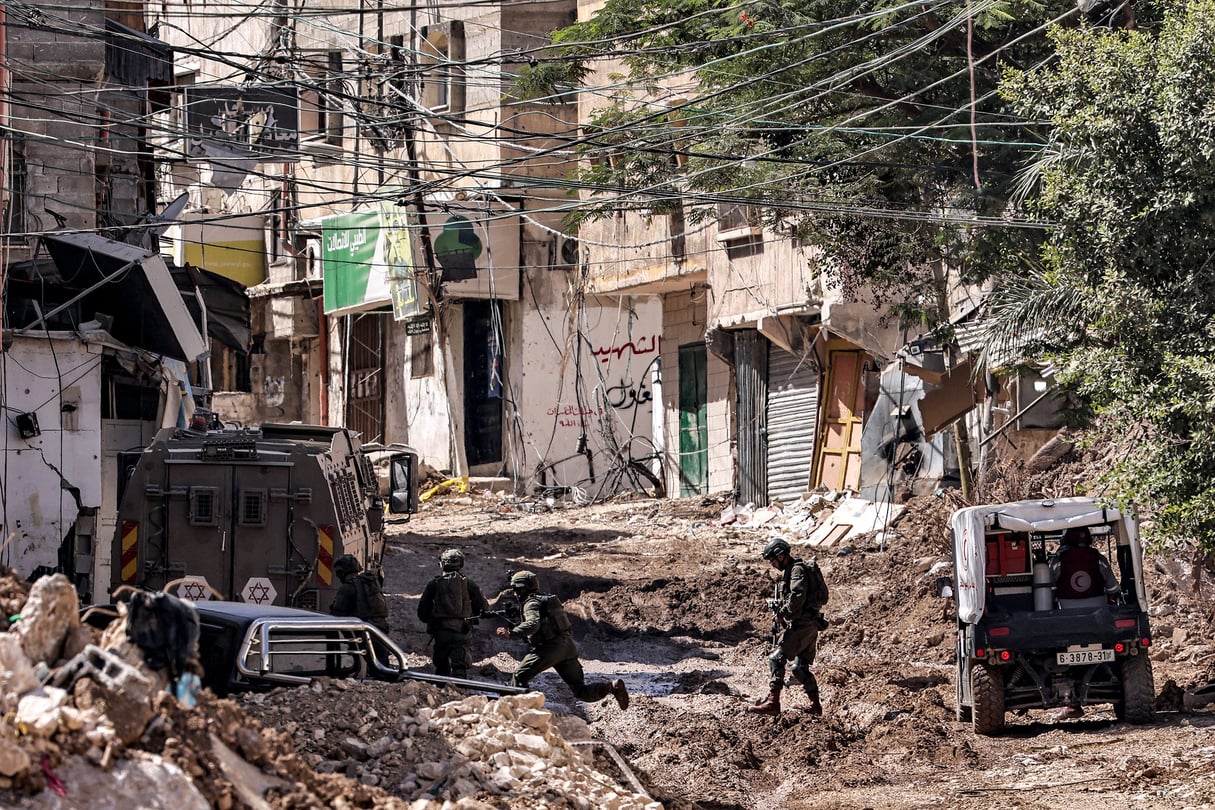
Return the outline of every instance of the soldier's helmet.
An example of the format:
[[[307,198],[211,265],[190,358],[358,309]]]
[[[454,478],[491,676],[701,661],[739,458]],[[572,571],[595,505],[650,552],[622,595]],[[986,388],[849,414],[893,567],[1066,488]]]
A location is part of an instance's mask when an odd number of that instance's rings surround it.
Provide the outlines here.
[[[766,544],[762,552],[762,558],[765,560],[770,560],[780,554],[784,553],[786,554],[790,552],[790,545],[782,537],[772,537]]]
[[[361,569],[361,565],[353,555],[347,554],[343,554],[334,562],[333,569],[335,574],[340,579],[352,574],[356,573]]]
[[[510,585],[513,590],[526,593],[534,592],[538,590],[538,578],[534,573],[524,570],[515,572],[511,577]]]
[[[465,558],[462,552],[457,549],[448,549],[441,554],[440,559],[440,566],[443,571],[456,571],[461,570],[464,566]]]

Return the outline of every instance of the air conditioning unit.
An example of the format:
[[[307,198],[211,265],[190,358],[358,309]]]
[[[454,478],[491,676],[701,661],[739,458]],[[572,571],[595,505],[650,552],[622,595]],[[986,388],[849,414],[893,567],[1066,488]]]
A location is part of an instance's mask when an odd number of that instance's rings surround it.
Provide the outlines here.
[[[319,240],[310,238],[306,241],[302,255],[303,280],[318,280],[322,278],[321,246]]]
[[[576,267],[581,263],[582,259],[579,240],[575,237],[563,234],[556,234],[553,239],[553,247],[551,261],[551,265],[558,267]]]

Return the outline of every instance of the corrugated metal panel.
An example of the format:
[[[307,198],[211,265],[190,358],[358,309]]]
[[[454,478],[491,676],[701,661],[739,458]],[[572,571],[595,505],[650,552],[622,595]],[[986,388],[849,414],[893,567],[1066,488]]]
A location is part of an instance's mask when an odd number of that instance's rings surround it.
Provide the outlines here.
[[[769,499],[789,503],[797,499],[809,488],[816,434],[819,381],[819,369],[813,356],[801,357],[789,353],[775,346],[771,346],[768,358],[767,429],[767,493]]]
[[[767,341],[754,328],[734,332],[735,373],[738,403],[738,468],[737,501],[744,504],[766,505],[768,501],[766,464],[767,458],[766,427],[767,373]]]

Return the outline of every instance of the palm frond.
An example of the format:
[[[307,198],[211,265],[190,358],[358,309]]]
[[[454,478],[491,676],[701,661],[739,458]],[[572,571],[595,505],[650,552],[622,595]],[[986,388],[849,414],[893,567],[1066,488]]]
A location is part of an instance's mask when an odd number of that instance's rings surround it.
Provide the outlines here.
[[[1017,278],[1007,280],[988,294],[978,336],[981,366],[994,370],[1041,359],[1048,354],[1057,354],[1082,343],[1088,321],[1087,308],[1089,297],[1082,289],[1046,274],[1041,267],[1029,267],[1027,273]]]

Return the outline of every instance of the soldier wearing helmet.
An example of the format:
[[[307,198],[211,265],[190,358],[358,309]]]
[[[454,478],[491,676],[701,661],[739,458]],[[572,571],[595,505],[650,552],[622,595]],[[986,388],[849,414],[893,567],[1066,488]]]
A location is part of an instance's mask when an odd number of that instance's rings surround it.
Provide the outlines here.
[[[343,554],[334,561],[333,572],[341,583],[329,609],[330,615],[343,616],[355,616],[388,632],[389,626],[387,621],[388,609],[387,601],[383,591],[383,577],[379,571],[362,571],[362,566],[356,557],[350,554]]]
[[[464,553],[457,549],[448,549],[441,553],[439,562],[441,573],[426,585],[418,604],[417,614],[434,641],[432,659],[436,675],[465,678],[472,663],[471,635],[476,617],[488,609],[488,603],[478,585],[462,573],[465,561]]]
[[[810,669],[815,659],[819,632],[828,626],[821,610],[828,600],[829,593],[825,580],[815,561],[805,562],[792,556],[790,544],[781,536],[770,537],[760,556],[781,574],[775,583],[774,598],[767,601],[773,617],[772,651],[768,658],[770,677],[769,695],[747,708],[753,713],[777,715],[781,712],[780,697],[784,684],[787,662],[793,661],[792,676],[802,686],[809,701],[805,711],[815,716],[821,716],[823,712],[817,682]]]
[[[551,594],[540,594],[538,577],[531,571],[517,571],[511,576],[510,585],[521,605],[521,621],[511,628],[497,627],[496,634],[502,638],[521,638],[528,642],[528,650],[512,677],[512,685],[528,688],[532,678],[552,667],[571,689],[575,697],[585,702],[597,702],[613,696],[622,710],[628,709],[629,695],[623,680],[586,682],[577,647],[572,637],[569,619],[559,598]]]

